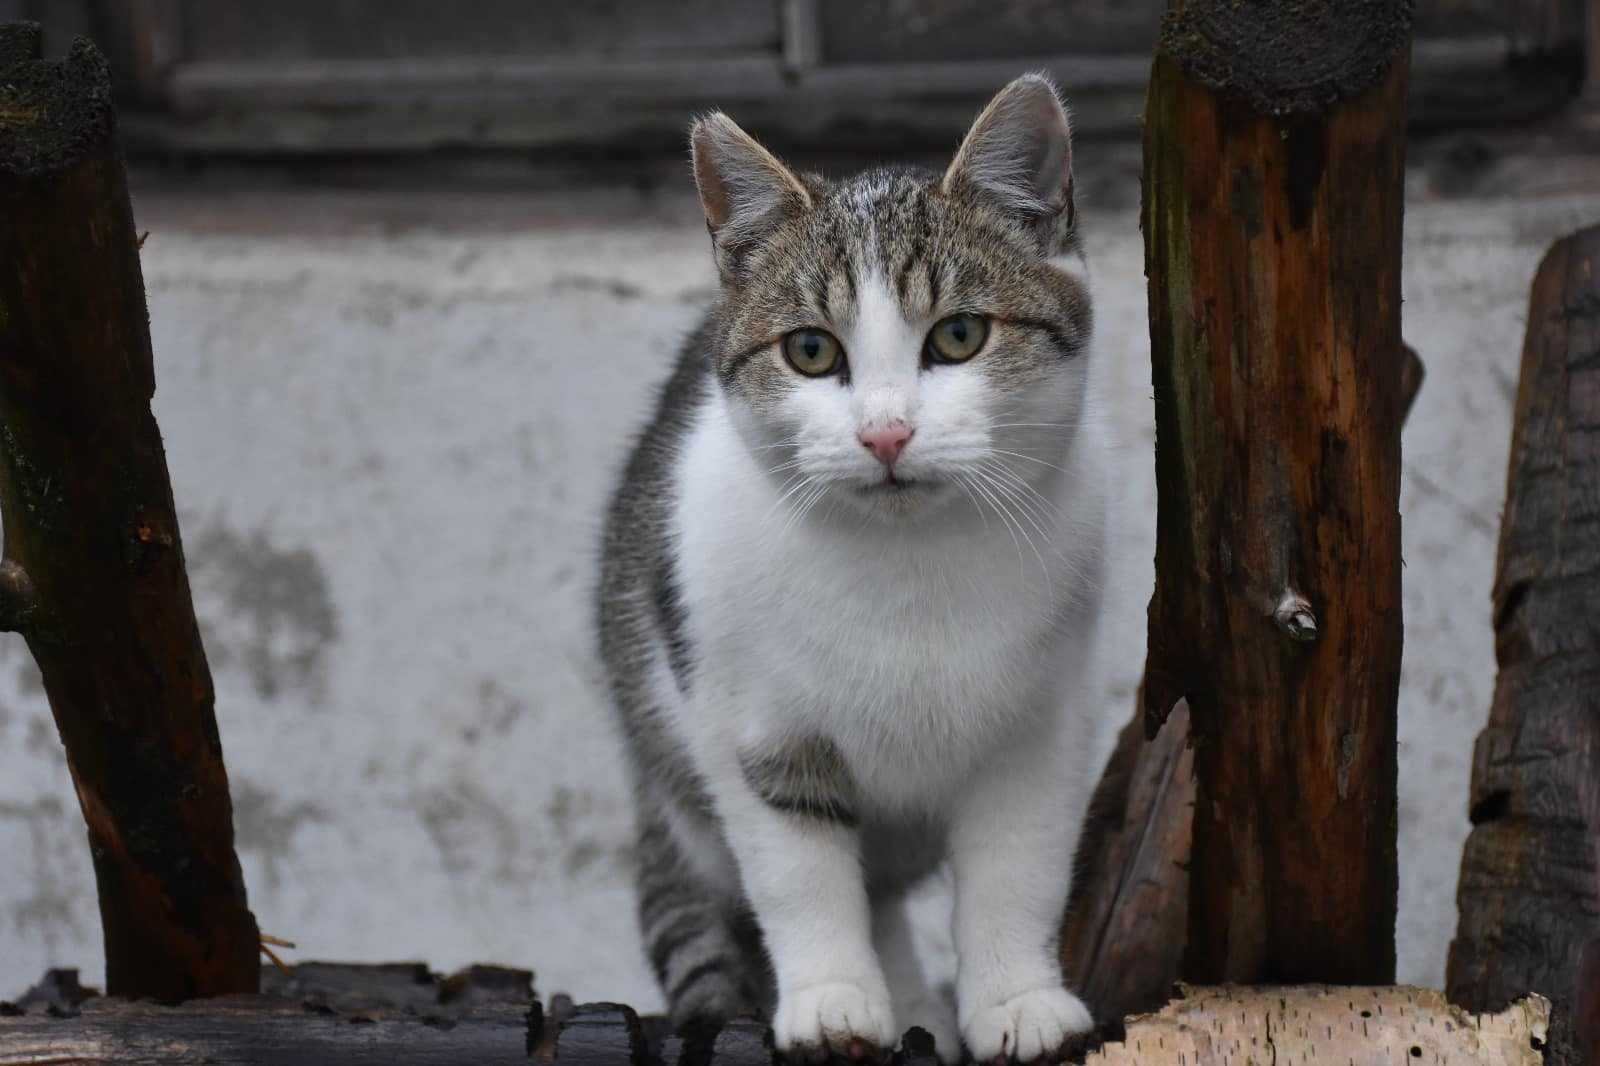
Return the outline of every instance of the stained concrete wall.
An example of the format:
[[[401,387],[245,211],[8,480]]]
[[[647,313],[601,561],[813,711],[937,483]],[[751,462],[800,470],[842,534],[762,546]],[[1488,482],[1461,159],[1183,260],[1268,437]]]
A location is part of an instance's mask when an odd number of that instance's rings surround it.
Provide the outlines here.
[[[264,930],[298,941],[297,958],[424,959],[443,968],[478,960],[535,967],[542,991],[658,1004],[631,922],[628,802],[587,625],[598,515],[631,431],[713,284],[704,231],[687,191],[387,194],[209,189],[159,182],[136,195],[157,360],[156,409],[166,440],[234,791],[239,842],[253,907]],[[1406,430],[1403,492],[1407,642],[1401,700],[1401,979],[1438,985],[1452,925],[1471,741],[1487,710],[1494,670],[1488,598],[1527,288],[1537,259],[1552,238],[1600,215],[1600,198],[1412,202],[1406,219],[1405,333],[1426,360],[1429,377]],[[75,800],[34,668],[20,639],[0,638],[0,997],[20,991],[48,965],[78,965],[95,981],[102,973],[94,886]],[[1153,548],[1152,432],[1141,245],[1133,206],[1088,203],[1087,243],[1095,268],[1100,368],[1110,379],[1121,507],[1099,690],[1117,723],[1130,712],[1141,663]],[[928,949],[942,960],[937,886],[920,903]]]

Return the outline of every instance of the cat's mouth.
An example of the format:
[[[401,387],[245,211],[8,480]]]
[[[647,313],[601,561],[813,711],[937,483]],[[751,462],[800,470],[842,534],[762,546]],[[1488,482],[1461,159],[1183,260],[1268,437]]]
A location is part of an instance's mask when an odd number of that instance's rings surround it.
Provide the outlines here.
[[[889,472],[881,479],[872,483],[858,487],[858,491],[867,494],[898,494],[915,491],[926,486],[927,482],[922,479],[912,479]]]

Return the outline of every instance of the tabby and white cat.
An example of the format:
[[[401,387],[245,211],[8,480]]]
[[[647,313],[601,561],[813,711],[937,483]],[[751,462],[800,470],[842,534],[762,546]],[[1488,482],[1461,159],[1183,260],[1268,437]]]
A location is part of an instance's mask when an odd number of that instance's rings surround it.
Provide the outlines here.
[[[980,115],[944,174],[878,169],[841,182],[791,171],[720,112],[693,124],[693,166],[722,282],[717,303],[689,341],[626,470],[607,517],[600,588],[600,642],[636,774],[640,920],[646,949],[679,1026],[754,1010],[770,1012],[780,1050],[891,1048],[901,1028],[918,1023],[934,1033],[941,1056],[1036,1058],[1092,1025],[1083,1003],[1064,987],[1053,947],[1091,784],[1087,759],[1100,714],[1082,679],[1098,606],[1107,459],[1090,398],[1091,307],[1074,236],[1069,118],[1048,80],[1029,74],[1007,86]],[[955,1009],[927,986],[912,950],[903,893],[947,859],[954,881]]]

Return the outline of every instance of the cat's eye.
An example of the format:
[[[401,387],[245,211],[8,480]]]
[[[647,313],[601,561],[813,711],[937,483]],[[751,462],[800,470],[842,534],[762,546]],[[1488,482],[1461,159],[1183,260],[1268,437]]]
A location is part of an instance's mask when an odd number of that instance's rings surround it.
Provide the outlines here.
[[[989,323],[983,316],[967,313],[948,316],[936,323],[929,333],[926,342],[926,349],[931,362],[958,363],[969,360],[982,348],[989,331]]]
[[[787,334],[782,341],[782,348],[785,358],[797,371],[806,376],[817,377],[828,375],[839,369],[843,360],[843,349],[837,339],[826,331],[813,328],[802,328]]]

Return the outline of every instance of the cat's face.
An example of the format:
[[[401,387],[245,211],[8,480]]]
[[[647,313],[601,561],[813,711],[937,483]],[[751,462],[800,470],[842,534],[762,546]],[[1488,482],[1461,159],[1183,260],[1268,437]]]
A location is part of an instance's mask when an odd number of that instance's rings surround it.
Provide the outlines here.
[[[890,520],[912,519],[941,506],[960,505],[982,516],[1025,523],[1043,501],[1035,485],[1051,476],[1081,415],[1090,314],[1088,297],[1079,279],[1048,262],[1070,239],[1070,159],[1064,114],[1047,82],[1021,78],[991,103],[946,174],[879,171],[836,183],[791,174],[720,115],[696,126],[696,168],[725,283],[717,314],[716,373],[743,440],[783,494],[787,513],[850,511]]]

